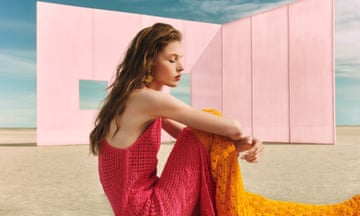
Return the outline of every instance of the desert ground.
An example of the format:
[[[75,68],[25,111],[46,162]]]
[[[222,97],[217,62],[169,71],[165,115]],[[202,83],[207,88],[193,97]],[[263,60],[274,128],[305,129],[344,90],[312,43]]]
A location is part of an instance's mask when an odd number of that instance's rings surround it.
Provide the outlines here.
[[[102,190],[97,173],[97,158],[88,154],[88,145],[46,146],[36,146],[36,129],[0,129],[0,216],[7,216],[86,216],[108,216],[113,215],[107,199]],[[335,145],[287,144],[265,143],[265,149],[261,161],[255,164],[250,164],[239,160],[246,190],[274,199],[319,204],[328,204],[342,201],[360,193],[360,127],[337,127],[337,140]],[[159,169],[160,173],[174,144],[162,144],[159,154]]]

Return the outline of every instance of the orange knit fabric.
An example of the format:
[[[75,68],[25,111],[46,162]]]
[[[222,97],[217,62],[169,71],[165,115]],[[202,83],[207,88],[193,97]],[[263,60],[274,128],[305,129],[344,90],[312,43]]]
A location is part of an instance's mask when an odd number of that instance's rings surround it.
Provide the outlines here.
[[[360,195],[354,196],[353,198],[339,204],[325,205],[315,205],[271,200],[256,194],[245,192],[240,171],[240,167],[235,146],[231,140],[225,137],[204,132],[192,129],[199,140],[205,147],[209,154],[211,166],[211,172],[216,185],[215,198],[216,211],[218,216],[305,216],[360,216]],[[218,115],[222,114],[215,110],[203,110]]]

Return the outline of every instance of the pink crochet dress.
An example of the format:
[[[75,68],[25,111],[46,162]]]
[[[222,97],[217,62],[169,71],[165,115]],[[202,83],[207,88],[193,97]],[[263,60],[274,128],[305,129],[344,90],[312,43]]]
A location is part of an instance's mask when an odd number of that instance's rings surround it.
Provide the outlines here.
[[[106,140],[103,140],[99,157],[99,173],[101,183],[116,216],[148,215],[161,216],[165,216],[210,215],[215,215],[214,202],[214,184],[211,175],[208,154],[195,135],[188,128],[184,129],[177,141],[170,155],[162,173],[161,177],[157,177],[157,154],[160,148],[161,126],[161,119],[159,118],[154,121],[136,141],[129,147],[125,149],[116,148],[108,144]]]
[[[132,146],[126,149],[114,148],[104,140],[102,144],[99,159],[99,171],[101,183],[116,216],[148,215],[165,216],[181,216],[196,215],[211,216],[215,215],[222,216],[320,216],[360,216],[360,194],[350,199],[340,203],[327,205],[316,205],[272,200],[246,191],[243,186],[237,154],[232,141],[225,137],[191,129],[185,128],[178,139],[169,157],[160,179],[156,174],[157,160],[156,156],[160,146],[161,118],[153,122],[135,142]]]

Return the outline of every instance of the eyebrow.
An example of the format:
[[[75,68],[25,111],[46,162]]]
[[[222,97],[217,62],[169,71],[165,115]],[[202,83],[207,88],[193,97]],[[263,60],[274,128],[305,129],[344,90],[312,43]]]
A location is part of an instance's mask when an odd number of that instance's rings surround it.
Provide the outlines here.
[[[175,53],[171,53],[167,55],[169,56],[182,57],[184,56],[182,55],[180,55]]]

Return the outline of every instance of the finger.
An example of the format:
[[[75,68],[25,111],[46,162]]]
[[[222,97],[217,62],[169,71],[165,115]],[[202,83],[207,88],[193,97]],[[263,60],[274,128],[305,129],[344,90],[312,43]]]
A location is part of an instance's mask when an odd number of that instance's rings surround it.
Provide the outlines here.
[[[249,160],[246,162],[251,163],[258,163],[260,161],[257,159],[253,160]]]
[[[244,155],[242,159],[249,161],[258,161],[261,156],[261,152],[248,152],[248,153]]]
[[[252,136],[250,136],[246,137],[246,139],[247,143],[251,145],[254,144],[254,140]]]
[[[259,161],[259,158],[253,157],[246,157],[245,160],[250,163],[255,163]]]
[[[261,153],[264,149],[264,147],[262,146],[258,147],[254,147],[252,150],[251,148],[249,152],[252,153]]]
[[[240,152],[246,151],[252,148],[253,146],[250,144],[248,144],[246,139],[244,139],[240,142],[235,144],[236,148],[237,151]]]
[[[262,152],[264,148],[263,146],[255,146],[249,150],[248,153],[251,154],[257,154]]]
[[[254,157],[247,158],[249,159],[246,161],[251,162],[258,162],[260,159],[260,157],[258,156]]]
[[[258,149],[256,150],[261,150],[262,151],[264,147],[263,143],[260,141],[255,139],[254,142],[253,146],[254,144],[254,148]]]
[[[259,158],[259,154],[250,154],[246,156],[246,159],[249,160],[257,160],[255,159]]]
[[[258,138],[253,138],[252,142],[253,140],[253,145],[257,145],[258,146],[263,145],[262,141],[257,139]]]
[[[243,157],[242,157],[244,160],[251,161],[256,159],[256,155],[255,154],[251,154],[247,153],[248,154],[243,155]]]
[[[260,156],[262,154],[263,150],[263,148],[258,149],[257,151],[251,152],[249,153],[253,156]]]

